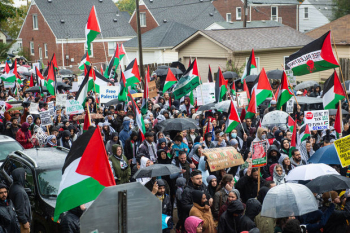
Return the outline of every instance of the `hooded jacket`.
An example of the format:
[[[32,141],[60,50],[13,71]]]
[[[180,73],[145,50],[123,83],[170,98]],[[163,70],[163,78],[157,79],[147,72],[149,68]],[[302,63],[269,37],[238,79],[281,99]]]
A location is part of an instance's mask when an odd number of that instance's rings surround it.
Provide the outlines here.
[[[185,222],[185,229],[187,233],[195,233],[197,232],[197,228],[200,223],[203,223],[203,220],[195,216],[191,216],[187,218]]]
[[[112,148],[113,153],[112,154],[109,158],[109,159],[112,163],[112,165],[116,178],[116,183],[117,185],[120,184],[128,183],[130,179],[131,173],[131,168],[125,155],[123,153],[119,158],[116,154],[117,148],[122,146],[115,144]]]
[[[266,133],[269,131],[265,128],[261,127],[259,127],[256,133],[256,137],[255,138],[251,144],[250,149],[250,151],[253,151],[253,146],[254,142],[257,142],[265,140],[267,144],[266,149],[266,151],[268,151],[270,146],[268,140],[266,136],[266,139],[262,139],[262,136],[263,132],[267,132]]]
[[[83,212],[80,207],[81,206],[79,206],[70,210],[64,215],[63,216],[61,220],[61,231],[67,233],[75,233],[80,232],[80,218],[83,213]]]
[[[234,200],[236,201],[231,202],[228,207],[226,211],[221,215],[218,226],[218,233],[240,233],[239,228],[240,217],[244,210],[243,203],[238,200]],[[235,214],[238,216],[233,216],[233,214]]]
[[[124,121],[122,124],[123,129],[121,131],[119,135],[119,138],[123,145],[123,149],[125,146],[125,141],[129,138],[131,133],[130,132],[130,121]]]
[[[206,158],[205,156],[201,156],[199,162],[198,167],[198,171],[199,169],[202,173],[202,182],[207,186],[208,186],[207,179],[208,176],[210,175],[208,169],[206,169],[206,162],[205,158]]]
[[[4,202],[0,200],[0,231],[1,233],[3,229],[5,233],[20,233],[20,227],[17,218],[15,210],[11,200],[7,198]],[[4,188],[8,188],[4,185],[0,184],[0,189]]]
[[[252,198],[247,201],[246,206],[245,215],[241,217],[240,226],[241,231],[249,231],[255,227],[256,227],[254,220],[255,218],[260,212],[262,208],[262,206],[260,202],[256,199],[254,198]]]
[[[267,153],[267,166],[264,166],[262,169],[263,178],[265,178],[265,179],[271,176],[272,174],[269,170],[269,169],[273,164],[278,163],[279,159],[281,155],[276,145],[272,144],[274,145],[271,145]],[[275,156],[271,156],[271,152],[273,151],[277,152],[277,155]]]
[[[20,223],[24,224],[28,222],[31,222],[31,208],[29,199],[27,193],[26,193],[24,188],[25,182],[25,172],[24,168],[17,168],[12,171],[13,183],[10,188],[9,193],[9,197],[13,203],[17,214],[18,219]]]

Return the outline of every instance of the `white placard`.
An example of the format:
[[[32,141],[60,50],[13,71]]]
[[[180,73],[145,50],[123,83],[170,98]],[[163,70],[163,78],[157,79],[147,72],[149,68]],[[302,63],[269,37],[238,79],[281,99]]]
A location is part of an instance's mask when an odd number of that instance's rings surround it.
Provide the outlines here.
[[[36,73],[36,68],[34,67],[37,67],[40,72],[40,63],[33,63],[32,65],[35,75]]]
[[[44,126],[52,125],[53,123],[50,113],[50,111],[48,110],[46,111],[44,111],[40,112],[41,125]]]
[[[55,108],[54,103],[55,102],[52,101],[48,102],[48,109],[50,112],[51,116],[54,116],[55,114]]]
[[[66,114],[70,115],[73,114],[79,114],[84,112],[84,109],[81,103],[79,103],[79,101],[72,99],[68,100],[66,100]]]
[[[200,105],[204,105],[215,102],[215,83],[203,83],[202,85],[196,88],[197,101],[197,105],[200,106]],[[202,95],[203,93],[203,97],[202,99]]]
[[[38,107],[39,109],[39,105],[40,104],[36,103],[31,102],[30,105],[29,110],[30,114],[39,114]]]
[[[9,82],[3,81],[4,85],[4,88],[13,88],[14,86],[14,82]]]
[[[66,106],[67,94],[57,94],[56,97],[56,106],[66,107],[64,106]]]
[[[80,85],[83,81],[85,77],[83,76],[79,76],[78,75],[77,80]]]
[[[288,100],[286,104],[286,112],[289,113],[293,113],[294,105],[294,99],[292,98]]]
[[[309,125],[309,129],[312,130],[320,130],[329,129],[329,111],[327,110],[318,110],[316,111],[304,111],[304,115],[305,123]]]
[[[100,103],[107,103],[112,100],[118,98],[119,90],[120,89],[119,86],[100,86]]]
[[[247,92],[245,91],[241,92],[237,92],[237,98],[238,106],[241,107],[248,106],[249,103],[248,102]]]
[[[78,91],[81,84],[81,83],[76,82],[72,82],[72,89],[71,87],[70,92],[77,92]]]

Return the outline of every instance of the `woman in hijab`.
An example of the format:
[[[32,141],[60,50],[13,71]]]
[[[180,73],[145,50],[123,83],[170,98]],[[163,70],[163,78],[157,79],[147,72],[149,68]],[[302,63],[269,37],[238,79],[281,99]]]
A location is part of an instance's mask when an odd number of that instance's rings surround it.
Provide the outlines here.
[[[202,172],[202,182],[207,186],[208,186],[207,179],[207,178],[210,174],[209,175],[208,167],[209,167],[206,160],[207,160],[206,158],[208,157],[204,156],[200,156],[198,167],[198,170]],[[200,151],[199,153],[201,154],[201,147],[198,147],[197,150]]]
[[[146,157],[144,156],[142,157],[141,158],[141,162],[140,167],[139,169],[147,167],[151,165],[152,165],[152,161]],[[148,177],[143,177],[145,178],[137,178],[136,181],[142,184],[143,185],[144,185],[152,179]]]
[[[192,149],[189,154],[188,157],[197,167],[200,162],[200,159],[202,155],[202,146],[200,144],[196,144]],[[203,181],[205,179],[207,179],[203,177]]]
[[[285,172],[282,167],[282,166],[278,164],[274,167],[273,174],[273,180],[276,184],[277,185],[284,184],[285,182]]]
[[[189,97],[185,97],[184,102],[184,104],[180,105],[180,109],[179,107],[180,112],[186,112],[186,115],[190,115],[192,107],[193,108],[194,108],[193,105],[190,104],[190,99]]]
[[[70,137],[72,142],[73,142],[77,139],[76,128],[75,129],[74,125],[70,125],[69,124],[68,129],[70,132]]]
[[[122,146],[122,144],[120,140],[119,141],[119,136],[118,132],[113,132],[111,135],[111,140],[108,140],[107,144],[106,145],[106,150],[108,155],[112,155],[113,154],[112,147],[117,144],[121,146]],[[123,147],[122,148],[123,150]]]
[[[55,135],[49,135],[46,140],[46,147],[56,147],[57,145],[57,140]]]
[[[290,144],[288,139],[287,138],[283,138],[281,141],[281,145],[280,149],[281,147],[280,151],[281,155],[283,154],[289,156]]]
[[[282,154],[281,155],[281,156],[279,160],[279,163],[282,167],[286,175],[288,175],[291,170],[293,169],[291,163],[291,162],[288,155]]]
[[[232,190],[228,192],[228,195],[227,200],[221,207],[218,214],[218,219],[220,219],[221,215],[226,211],[230,203],[236,200],[240,200],[240,192],[236,189],[232,189]]]
[[[61,138],[59,140],[59,146],[64,147],[68,149],[70,149],[72,145],[72,142],[70,138],[70,131],[66,130],[64,130],[61,134]]]
[[[28,131],[29,125],[27,122],[24,122],[21,126],[21,128],[17,131],[16,135],[16,139],[24,148],[25,149],[29,149],[33,147],[33,144],[31,142],[31,133],[29,129]]]
[[[167,155],[167,154],[166,150],[160,149],[157,152],[157,157],[158,155],[157,162],[159,164],[171,164],[172,160],[173,159],[170,159]]]
[[[117,185],[121,184],[128,183],[131,175],[131,169],[129,165],[128,164],[127,159],[123,153],[122,155],[123,150],[122,146],[118,144],[113,144],[112,149],[113,154],[109,158],[112,163],[112,167],[114,171],[116,183]]]
[[[207,181],[209,194],[213,197],[215,194],[217,187],[217,179],[215,175],[209,175],[206,180]]]
[[[274,146],[275,144],[277,148],[280,149],[281,147],[281,141],[283,137],[283,132],[280,130],[276,130],[274,134],[275,139],[277,139],[273,142]]]

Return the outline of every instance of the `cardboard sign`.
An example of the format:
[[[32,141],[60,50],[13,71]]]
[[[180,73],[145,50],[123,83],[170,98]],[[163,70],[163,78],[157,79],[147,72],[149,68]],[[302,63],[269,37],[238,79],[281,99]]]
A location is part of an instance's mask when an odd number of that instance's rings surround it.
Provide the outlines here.
[[[293,113],[294,107],[294,98],[292,98],[288,100],[286,104],[286,112],[289,113]]]
[[[48,110],[46,111],[44,111],[40,112],[41,125],[44,126],[52,125],[53,123],[50,113],[50,111]]]
[[[39,105],[40,104],[36,103],[31,102],[30,105],[29,110],[30,114],[39,114],[38,107],[39,109]]]
[[[241,92],[237,92],[237,99],[238,107],[243,107],[248,106],[249,102],[248,101],[247,92],[245,91]]]
[[[202,152],[205,156],[207,156],[207,160],[209,164],[210,170],[211,172],[216,171],[235,166],[238,166],[244,163],[243,158],[241,155],[235,148],[231,147],[220,147],[222,148],[206,149]]]
[[[72,114],[76,114],[83,113],[84,111],[84,109],[82,105],[79,101],[72,99],[68,100],[66,100],[66,114],[70,115]]]
[[[157,96],[158,94],[157,95],[156,82],[154,81],[148,83],[149,94],[149,98],[152,98]]]
[[[130,95],[134,98],[138,98],[143,97],[143,93],[135,93]]]
[[[215,83],[203,83],[203,84],[196,88],[197,101],[197,105],[200,106],[200,105],[204,105],[215,102]]]
[[[118,96],[120,88],[119,86],[100,86],[100,103],[107,103],[112,100],[114,99],[118,99]]]
[[[344,137],[335,141],[334,144],[338,156],[341,164],[343,168],[349,166],[350,164],[350,135],[345,137]]]
[[[56,106],[66,107],[64,106],[66,106],[67,94],[57,94],[56,97]]]
[[[53,100],[52,102],[51,100],[48,104],[48,109],[50,112],[51,116],[54,116],[55,114],[55,108]]]
[[[308,124],[310,130],[320,130],[329,129],[329,111],[327,110],[319,110],[315,111],[305,111],[304,114],[304,123]]]
[[[267,142],[266,140],[262,140],[264,141],[252,142],[253,153],[252,154],[252,167],[259,167],[266,166],[267,164]]]

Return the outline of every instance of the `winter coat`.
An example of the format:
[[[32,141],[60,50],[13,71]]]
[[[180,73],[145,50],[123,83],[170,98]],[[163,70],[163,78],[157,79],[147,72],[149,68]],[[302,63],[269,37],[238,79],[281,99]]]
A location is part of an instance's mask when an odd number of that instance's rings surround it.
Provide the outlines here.
[[[28,142],[28,138],[26,138],[25,133],[20,129],[19,129],[16,134],[16,141],[18,141],[24,148],[25,149],[29,149],[33,147],[33,144],[30,142]],[[29,140],[32,136],[31,133],[28,129],[29,136]]]
[[[239,229],[239,225],[241,216],[240,215],[244,210],[243,203],[238,200],[234,200],[236,201],[231,202],[228,207],[226,211],[221,215],[218,226],[218,233],[240,233]],[[233,214],[239,214],[239,216],[235,217],[234,218]]]
[[[185,222],[184,227],[185,225],[185,229],[187,233],[195,233],[197,232],[197,228],[200,223],[203,223],[203,219],[202,221],[200,218],[193,216],[189,217],[188,217]]]
[[[131,168],[129,164],[127,165],[129,166],[125,169],[121,169],[121,165],[120,161],[116,158],[114,157],[117,155],[113,155],[109,157],[109,159],[112,163],[112,168],[113,166],[114,173],[117,179],[116,178],[116,183],[117,185],[120,184],[128,183],[131,175]],[[122,155],[123,160],[127,163],[129,162],[128,161],[125,155]]]
[[[31,214],[31,207],[29,199],[27,193],[26,193],[24,188],[25,182],[25,172],[24,168],[16,168],[16,169],[12,171],[13,183],[10,188],[9,193],[9,197],[13,203],[14,206],[17,214],[17,217],[20,223],[24,224],[28,222],[31,222],[32,215]]]
[[[203,220],[203,232],[206,233],[206,232],[209,233],[215,232],[215,225],[214,220],[212,216],[211,209],[203,206],[201,206],[197,203],[194,203],[193,206],[190,211],[189,215],[191,216],[195,216]]]
[[[251,198],[247,201],[246,206],[245,214],[246,215],[242,216],[240,223],[240,230],[243,231],[250,231],[251,229],[256,227],[254,220],[256,216],[260,213],[262,206],[260,202],[256,199],[255,198]]]
[[[123,145],[123,149],[125,146],[125,141],[129,138],[131,133],[130,132],[130,121],[125,121],[121,124],[124,126],[122,126],[123,128],[119,134],[119,138]]]
[[[323,229],[323,233],[334,233],[332,232],[341,233],[345,233],[346,231],[347,226],[347,222],[346,220],[350,218],[350,198],[347,198],[344,208],[344,210],[334,210]],[[326,211],[325,207],[321,210]]]
[[[265,179],[269,177],[272,173],[270,172],[269,171],[270,166],[273,164],[278,163],[278,161],[281,155],[278,149],[275,145],[271,145],[267,153],[267,166],[262,167],[262,172],[264,180]],[[271,152],[273,151],[275,151],[277,152],[277,156],[271,156]]]
[[[3,232],[8,233],[20,233],[20,229],[19,222],[18,222],[15,210],[11,200],[9,199],[8,199],[4,201],[0,201],[0,230],[3,230]]]
[[[149,150],[148,144],[146,140],[144,140],[141,144],[138,149],[137,156],[137,158],[141,158],[142,156],[146,157],[152,161],[155,162],[157,161],[157,148],[155,143],[153,141],[151,145],[153,147],[153,151],[151,152],[154,153],[154,157],[151,157],[151,155],[150,150],[152,150],[152,148],[150,149]]]
[[[164,194],[165,196],[162,203],[162,214],[164,214],[168,216],[172,216],[172,213],[173,211],[171,202],[170,197],[168,194]]]
[[[227,200],[228,196],[228,191],[227,193],[224,186],[223,188],[215,193],[213,203],[213,215],[216,220],[218,220],[218,217],[221,206],[225,204]]]
[[[255,220],[254,220],[257,227],[260,231],[262,233],[273,233],[276,223],[276,219],[262,216],[260,212],[255,218]]]
[[[80,208],[80,206],[79,206],[70,210],[64,215],[62,215],[61,220],[61,224],[60,222],[61,228],[61,232],[68,233],[80,233],[80,218],[83,212]]]
[[[249,176],[246,175],[239,179],[240,180],[236,183],[235,188],[239,190],[241,197],[243,203],[246,203],[249,198],[253,198],[257,197],[257,191],[258,181]],[[260,181],[260,187],[262,187],[265,181],[265,180],[261,178]]]

